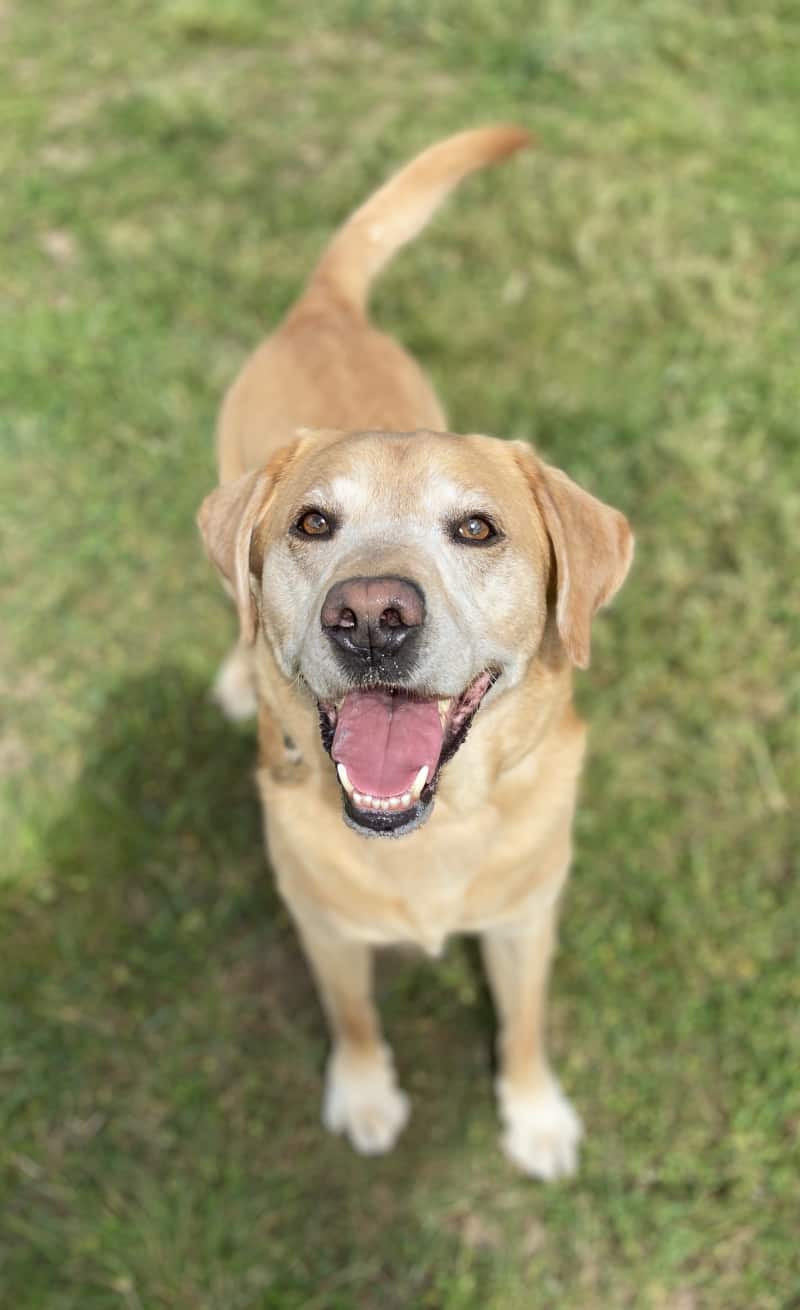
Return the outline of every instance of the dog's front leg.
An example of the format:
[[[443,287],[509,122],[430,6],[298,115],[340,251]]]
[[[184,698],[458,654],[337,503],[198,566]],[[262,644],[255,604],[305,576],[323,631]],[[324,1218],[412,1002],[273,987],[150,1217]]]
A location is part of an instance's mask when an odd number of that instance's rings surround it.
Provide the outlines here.
[[[355,1149],[364,1154],[381,1154],[392,1148],[409,1115],[408,1099],[397,1086],[391,1052],[382,1039],[379,1022],[371,997],[372,950],[360,941],[299,924],[301,936],[331,1028],[332,1048],[327,1067],[322,1116],[324,1125],[333,1132],[346,1134]]]
[[[502,1145],[509,1158],[528,1174],[549,1181],[575,1172],[582,1127],[579,1119],[548,1066],[544,1041],[546,986],[555,938],[556,910],[554,906],[535,918],[509,929],[487,932],[482,939],[483,956],[499,1020],[498,1051],[500,1069],[496,1084],[499,1111],[504,1130]]]

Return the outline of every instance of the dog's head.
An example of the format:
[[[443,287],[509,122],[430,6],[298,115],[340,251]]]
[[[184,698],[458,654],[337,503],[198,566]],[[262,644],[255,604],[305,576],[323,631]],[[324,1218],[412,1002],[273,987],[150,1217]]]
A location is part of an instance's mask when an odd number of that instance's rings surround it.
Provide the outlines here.
[[[441,769],[458,749],[483,701],[519,684],[540,647],[550,611],[566,657],[581,668],[589,663],[591,617],[623,583],[632,556],[632,535],[624,517],[579,488],[565,474],[540,462],[523,443],[436,433],[302,432],[263,469],[221,486],[204,500],[198,519],[208,552],[236,599],[244,641],[253,641],[259,624],[285,679],[304,683],[318,703],[322,740],[337,769],[347,823],[366,835],[403,835],[421,824],[431,810]]]

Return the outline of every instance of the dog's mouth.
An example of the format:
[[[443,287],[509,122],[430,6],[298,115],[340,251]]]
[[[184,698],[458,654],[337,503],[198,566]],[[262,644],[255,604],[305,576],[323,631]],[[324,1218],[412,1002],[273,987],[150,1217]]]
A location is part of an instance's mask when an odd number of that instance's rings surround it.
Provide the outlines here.
[[[459,697],[422,697],[399,687],[383,686],[350,690],[338,704],[319,702],[322,742],[334,761],[343,796],[345,821],[358,832],[370,836],[403,836],[421,825],[430,814],[441,770],[462,745],[482,701],[500,674],[491,668],[479,674]]]

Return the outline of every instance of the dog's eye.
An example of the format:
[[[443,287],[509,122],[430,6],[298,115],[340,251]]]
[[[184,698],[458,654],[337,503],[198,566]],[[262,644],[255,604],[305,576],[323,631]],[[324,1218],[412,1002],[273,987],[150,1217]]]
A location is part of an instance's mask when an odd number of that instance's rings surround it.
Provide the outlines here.
[[[332,521],[324,514],[314,509],[303,513],[295,524],[295,531],[301,535],[318,538],[331,536],[332,530]]]
[[[485,545],[497,538],[498,534],[493,524],[487,519],[481,516],[471,515],[462,520],[456,525],[455,534],[456,539],[471,544]]]

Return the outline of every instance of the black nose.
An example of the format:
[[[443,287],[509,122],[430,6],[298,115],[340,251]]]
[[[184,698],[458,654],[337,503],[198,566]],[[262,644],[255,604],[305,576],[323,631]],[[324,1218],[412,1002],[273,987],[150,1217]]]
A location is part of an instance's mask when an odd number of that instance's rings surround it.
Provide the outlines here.
[[[330,589],[322,606],[321,623],[326,634],[351,662],[359,666],[370,665],[384,669],[384,665],[395,665],[395,672],[401,672],[401,664],[407,667],[426,613],[422,590],[411,580],[392,577],[357,577],[337,583]]]

